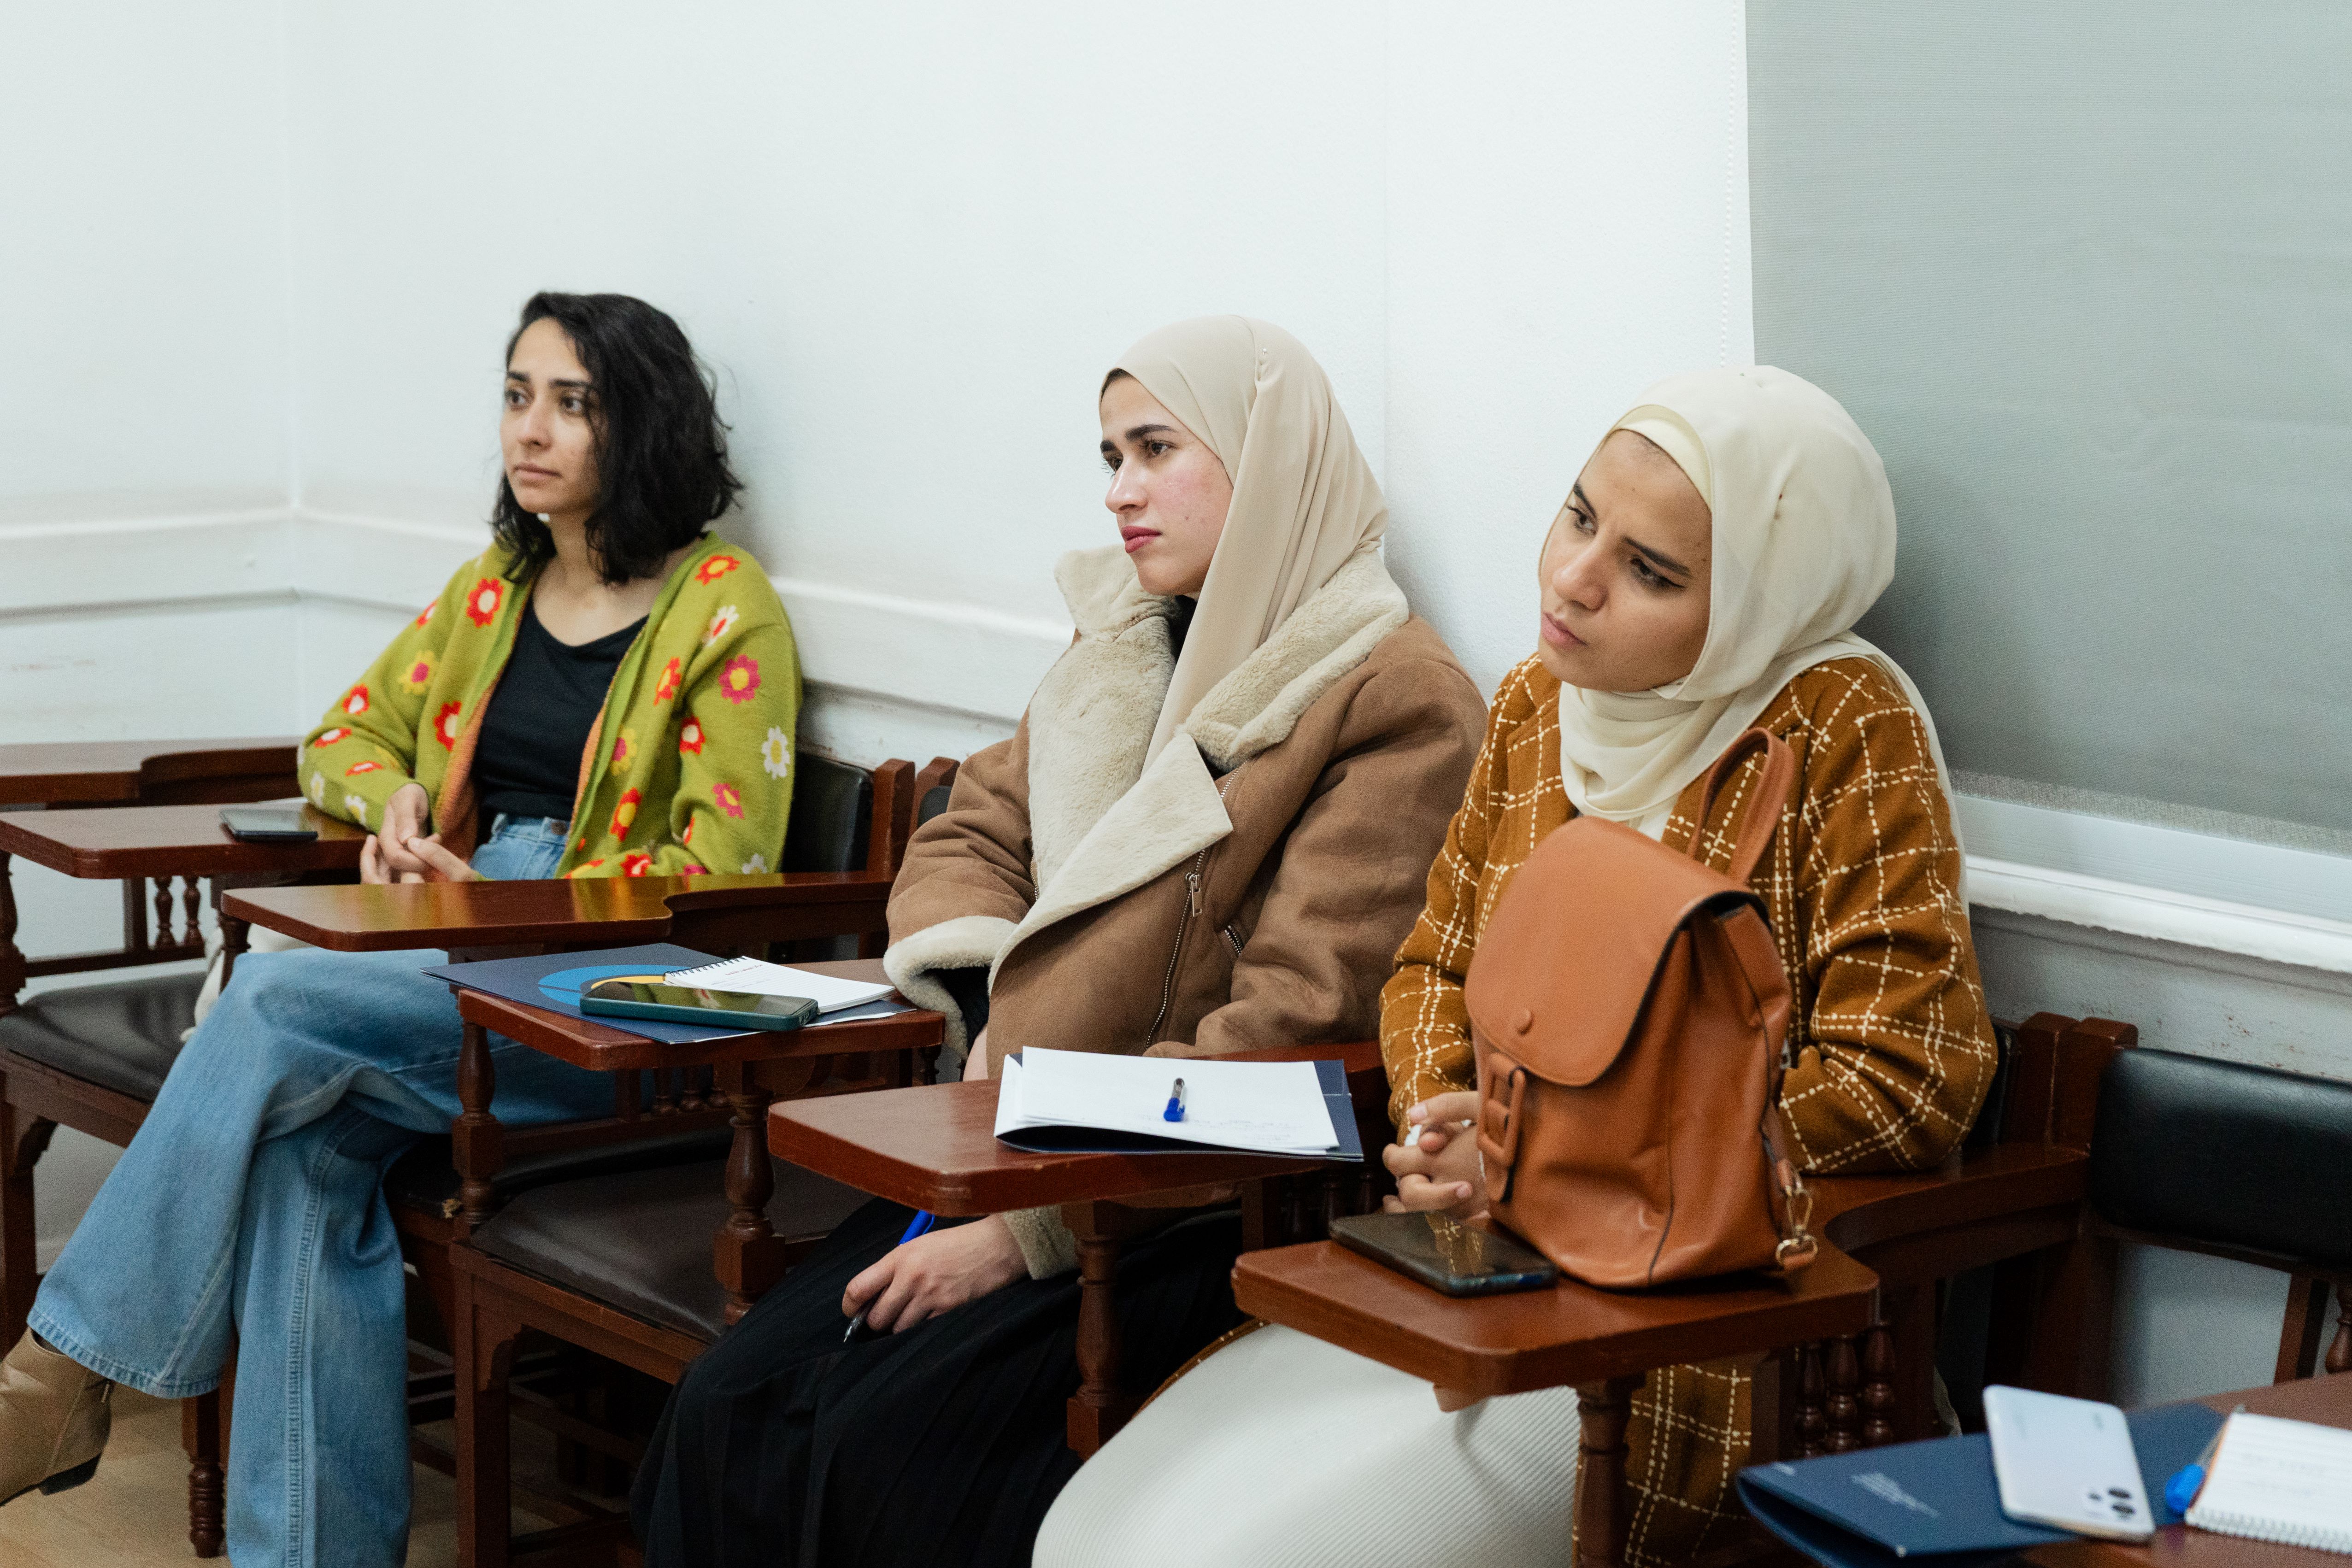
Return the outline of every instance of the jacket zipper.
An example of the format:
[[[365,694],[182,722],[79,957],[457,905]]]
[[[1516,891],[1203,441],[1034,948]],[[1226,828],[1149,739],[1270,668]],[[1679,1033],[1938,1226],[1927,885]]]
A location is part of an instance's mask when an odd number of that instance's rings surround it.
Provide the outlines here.
[[[1202,873],[1206,858],[1213,845],[1202,848],[1185,876],[1188,890],[1186,906],[1181,915],[1163,977],[1163,989],[1159,1009],[1147,1033],[1143,1047],[1147,1050],[1158,1040],[1160,1030],[1172,1003],[1172,988],[1183,943],[1192,918],[1202,913]],[[1219,783],[1218,791],[1221,802],[1234,774],[1230,774]]]

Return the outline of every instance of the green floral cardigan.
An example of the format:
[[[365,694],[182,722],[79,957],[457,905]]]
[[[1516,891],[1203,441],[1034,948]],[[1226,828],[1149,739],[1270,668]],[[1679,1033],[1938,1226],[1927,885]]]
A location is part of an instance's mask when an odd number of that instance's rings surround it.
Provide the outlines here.
[[[624,656],[582,756],[570,841],[557,876],[760,873],[779,866],[790,803],[801,684],[793,634],[776,593],[750,554],[707,534],[667,580],[643,630]],[[380,827],[390,796],[411,780],[425,788],[444,843],[470,856],[476,834],[472,764],[484,715],[510,651],[530,586],[509,580],[512,554],[497,545],[464,568],[335,704],[304,742],[299,765],[305,793],[320,810],[364,827]]]

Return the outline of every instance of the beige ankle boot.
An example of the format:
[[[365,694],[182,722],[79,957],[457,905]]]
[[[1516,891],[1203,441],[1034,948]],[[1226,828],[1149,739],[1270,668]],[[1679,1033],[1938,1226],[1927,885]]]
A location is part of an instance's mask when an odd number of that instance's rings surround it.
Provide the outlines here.
[[[0,1363],[0,1504],[37,1488],[45,1494],[64,1490],[89,1479],[110,1436],[111,1383],[60,1353],[45,1347],[28,1331]]]

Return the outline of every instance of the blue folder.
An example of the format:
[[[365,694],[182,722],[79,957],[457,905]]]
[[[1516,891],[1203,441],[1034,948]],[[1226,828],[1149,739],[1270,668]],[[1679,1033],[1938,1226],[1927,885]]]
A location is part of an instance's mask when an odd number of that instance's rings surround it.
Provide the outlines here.
[[[1975,1568],[2006,1559],[2027,1547],[2072,1539],[2065,1531],[2013,1522],[2000,1512],[1989,1437],[1977,1434],[1750,1467],[1736,1479],[1739,1499],[1755,1519],[1780,1540],[1828,1568],[1890,1568],[1911,1558],[1931,1557],[1935,1568]],[[2221,1413],[2202,1405],[2186,1403],[2126,1414],[2142,1477],[2158,1526],[2179,1521],[2162,1501],[2165,1481],[2179,1468],[2194,1461],[2224,1418]]]
[[[577,1019],[586,1018],[578,1006],[580,991],[589,983],[620,975],[676,971],[718,962],[712,956],[670,944],[653,944],[626,947],[462,963],[425,968],[423,973],[505,999],[541,1008]],[[691,1043],[741,1036],[743,1030],[600,1016],[591,1020],[603,1027],[667,1043]]]

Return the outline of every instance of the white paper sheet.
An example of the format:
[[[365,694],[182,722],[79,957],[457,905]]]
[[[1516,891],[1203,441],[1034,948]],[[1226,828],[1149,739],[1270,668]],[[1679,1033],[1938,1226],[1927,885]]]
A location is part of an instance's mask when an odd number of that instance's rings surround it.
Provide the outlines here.
[[[744,957],[670,972],[665,977],[667,983],[706,989],[733,990],[762,995],[799,997],[815,1000],[823,1016],[846,1009],[860,1008],[889,996],[894,988],[889,983],[852,981],[801,968]]]
[[[1160,1136],[1192,1143],[1269,1153],[1322,1154],[1339,1144],[1314,1062],[1241,1062],[1034,1050],[1005,1061],[995,1132],[1035,1127],[1069,1126]],[[1163,1117],[1173,1082],[1180,1077],[1186,1084],[1184,1117],[1173,1123]]]

